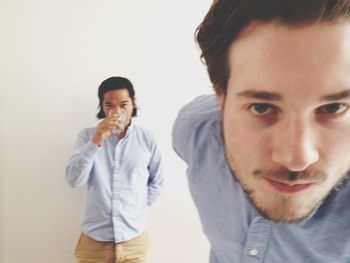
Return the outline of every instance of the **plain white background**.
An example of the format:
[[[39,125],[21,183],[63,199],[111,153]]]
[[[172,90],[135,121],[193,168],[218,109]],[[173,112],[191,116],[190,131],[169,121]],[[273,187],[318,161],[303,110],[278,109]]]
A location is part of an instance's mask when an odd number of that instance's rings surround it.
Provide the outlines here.
[[[63,0],[59,1],[37,0],[30,1],[0,0],[0,183],[1,187],[0,218],[0,261],[4,263],[74,263],[73,251],[80,233],[79,221],[86,188],[71,189],[64,179],[64,169],[77,135],[82,128],[97,125],[97,86],[106,78],[119,75],[129,78],[135,86],[139,111],[138,124],[153,131],[162,149],[166,166],[166,188],[158,201],[149,211],[148,223],[151,245],[150,255],[151,263],[199,263],[208,261],[208,243],[202,232],[197,213],[189,193],[185,173],[186,166],[174,153],[171,146],[171,126],[180,107],[195,97],[204,93],[211,93],[210,83],[194,42],[194,32],[211,4],[211,0],[179,0],[175,1],[155,0],[144,1],[140,0]]]

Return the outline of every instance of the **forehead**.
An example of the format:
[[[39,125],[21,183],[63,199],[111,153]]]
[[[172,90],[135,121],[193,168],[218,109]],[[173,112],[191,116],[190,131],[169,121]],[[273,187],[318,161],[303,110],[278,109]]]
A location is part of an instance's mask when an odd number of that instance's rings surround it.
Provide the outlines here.
[[[125,88],[121,89],[108,91],[105,93],[104,94],[104,102],[119,102],[127,100],[131,99],[130,98],[128,90]]]
[[[320,23],[304,25],[287,26],[277,22],[264,23],[258,22],[254,22],[244,28],[230,48],[228,57],[230,70],[229,87],[234,84],[237,88],[244,88],[250,85],[255,86],[250,88],[257,88],[256,85],[260,85],[261,88],[268,89],[273,89],[285,87],[292,91],[298,88],[314,92],[316,87],[318,91],[322,86],[324,92],[333,92],[337,86],[340,90],[344,85],[350,88],[350,21],[345,21],[340,23]]]
[[[336,23],[324,22],[309,24],[286,25],[276,21],[266,23],[255,21],[244,27],[231,47],[232,52],[239,51],[244,51],[244,47],[247,49],[252,47],[258,52],[253,55],[257,55],[259,51],[267,52],[276,51],[272,53],[284,52],[291,53],[296,56],[305,54],[306,49],[313,47],[316,53],[321,49],[326,50],[330,49],[335,52],[339,49],[349,48],[350,19],[345,21]]]

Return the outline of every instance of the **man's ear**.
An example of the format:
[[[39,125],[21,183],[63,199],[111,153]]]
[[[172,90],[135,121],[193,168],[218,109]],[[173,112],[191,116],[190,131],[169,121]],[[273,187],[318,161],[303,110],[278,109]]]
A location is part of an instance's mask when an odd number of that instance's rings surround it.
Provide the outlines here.
[[[215,92],[217,99],[220,105],[221,111],[223,111],[224,106],[225,94],[222,88],[218,85],[214,85],[213,88]]]

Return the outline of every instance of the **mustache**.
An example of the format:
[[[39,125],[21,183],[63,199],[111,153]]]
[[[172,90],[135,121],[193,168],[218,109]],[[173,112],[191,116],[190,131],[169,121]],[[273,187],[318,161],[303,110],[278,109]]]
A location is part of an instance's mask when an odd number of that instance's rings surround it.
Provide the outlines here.
[[[319,170],[309,171],[311,170],[306,170],[298,172],[293,171],[289,171],[289,170],[284,168],[280,168],[275,170],[270,169],[264,170],[259,169],[254,171],[253,174],[258,178],[262,178],[267,177],[272,179],[290,181],[294,181],[298,180],[305,181],[324,181],[327,177],[326,173],[323,172]]]

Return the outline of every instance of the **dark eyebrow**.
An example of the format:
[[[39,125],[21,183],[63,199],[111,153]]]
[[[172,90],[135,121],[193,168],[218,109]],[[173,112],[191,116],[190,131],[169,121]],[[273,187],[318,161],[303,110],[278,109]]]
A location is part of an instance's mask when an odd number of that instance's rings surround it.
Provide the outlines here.
[[[346,90],[333,94],[326,95],[322,97],[322,100],[331,101],[344,99],[350,97],[350,89]]]
[[[258,91],[252,90],[244,90],[246,91],[239,92],[237,95],[241,97],[252,98],[271,101],[280,100],[282,99],[282,96],[279,94],[275,92]]]

